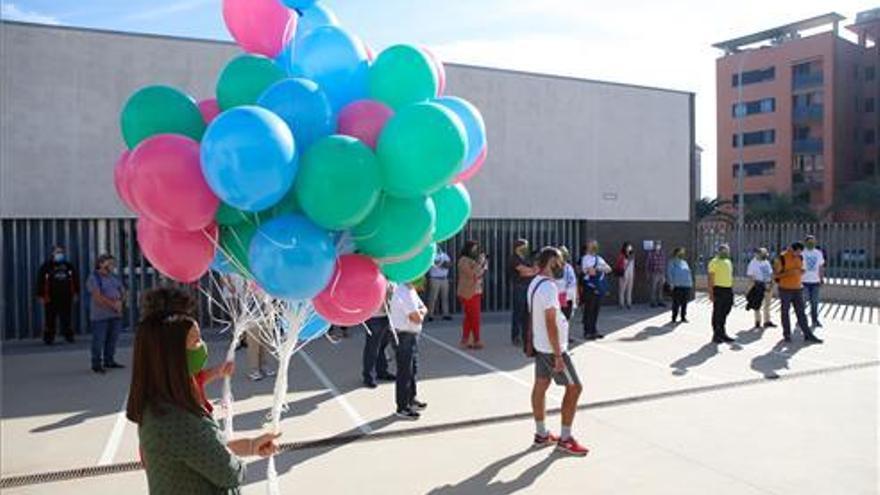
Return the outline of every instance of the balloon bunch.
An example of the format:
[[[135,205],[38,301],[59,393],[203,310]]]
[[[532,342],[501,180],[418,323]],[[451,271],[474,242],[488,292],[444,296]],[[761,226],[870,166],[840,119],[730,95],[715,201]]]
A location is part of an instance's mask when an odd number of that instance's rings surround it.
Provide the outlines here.
[[[223,0],[223,16],[229,31],[244,53],[230,60],[218,77],[215,98],[198,102],[180,90],[165,86],[148,86],[134,93],[125,104],[120,122],[127,149],[115,167],[115,184],[122,201],[139,215],[138,239],[145,256],[164,274],[183,283],[197,280],[211,268],[252,279],[271,296],[288,301],[311,301],[316,312],[328,323],[354,325],[368,319],[384,301],[386,281],[405,282],[419,278],[432,264],[437,243],[450,238],[463,228],[471,213],[470,196],[462,183],[479,171],[487,154],[485,127],[478,109],[462,98],[443,95],[446,83],[443,65],[427,48],[401,44],[390,47],[375,55],[359,38],[341,26],[335,15],[319,2],[307,0]]]

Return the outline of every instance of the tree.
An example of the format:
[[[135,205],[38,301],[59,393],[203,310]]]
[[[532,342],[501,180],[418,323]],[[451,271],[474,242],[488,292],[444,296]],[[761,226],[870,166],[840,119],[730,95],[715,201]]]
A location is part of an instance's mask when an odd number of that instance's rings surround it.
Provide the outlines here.
[[[809,204],[794,200],[791,196],[782,194],[772,194],[769,199],[758,201],[754,203],[746,205],[745,222],[814,222],[818,220],[818,216],[810,208]]]
[[[724,210],[723,207],[732,203],[728,200],[723,200],[718,198],[712,199],[705,197],[696,201],[696,217],[698,221],[713,219],[714,220],[719,220],[732,221],[735,217],[729,212]]]
[[[838,190],[836,196],[834,203],[830,208],[830,212],[855,211],[866,213],[870,217],[874,219],[880,219],[880,181],[874,180],[864,180],[847,184]]]

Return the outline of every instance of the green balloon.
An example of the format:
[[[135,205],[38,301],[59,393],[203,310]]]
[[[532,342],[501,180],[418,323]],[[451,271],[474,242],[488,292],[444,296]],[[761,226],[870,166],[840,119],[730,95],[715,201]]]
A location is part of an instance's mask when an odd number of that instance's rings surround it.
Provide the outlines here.
[[[269,86],[286,77],[285,72],[270,59],[264,56],[251,54],[245,54],[232,59],[221,72],[217,85],[216,91],[219,108],[224,110],[243,105],[255,105],[260,96]]]
[[[121,124],[122,136],[128,148],[132,149],[145,139],[158,134],[181,134],[200,141],[206,126],[195,100],[188,95],[174,88],[167,86],[156,85],[145,87],[137,91],[126,101],[121,114]]]
[[[262,224],[276,217],[287,214],[302,213],[302,209],[296,197],[295,191],[292,186],[289,191],[285,194],[280,201],[271,207],[258,213],[257,214],[258,223]]]
[[[253,213],[237,209],[225,203],[222,202],[216,213],[215,219],[218,224],[222,226],[230,226],[237,225],[243,222],[248,221],[253,222],[256,218]]]
[[[249,220],[232,226],[222,226],[220,229],[220,236],[219,243],[223,253],[230,259],[235,269],[247,277],[250,270],[248,255],[251,242],[257,230],[257,225]]]
[[[408,104],[424,101],[436,96],[439,82],[431,60],[426,54],[417,48],[409,45],[395,45],[382,51],[369,69],[370,94],[372,98],[383,102],[396,109]]]
[[[308,149],[300,163],[295,183],[296,198],[307,216],[318,225],[329,230],[343,230],[354,226],[363,221],[376,204],[380,196],[381,186],[378,163],[372,150],[358,139],[348,136],[334,135],[323,138]]]
[[[466,140],[464,128],[458,117],[449,110],[435,103],[418,103],[403,108],[388,121],[379,138],[377,150],[384,188],[387,193],[399,197],[416,197],[435,192],[449,182],[456,175],[465,156]]]
[[[436,230],[434,236],[435,242],[442,242],[454,236],[464,227],[471,214],[471,200],[467,189],[461,183],[445,186],[430,197],[434,201],[437,214]]]
[[[376,205],[363,222],[352,228],[351,232],[357,249],[363,254],[379,259],[396,258],[411,256],[431,242],[436,222],[436,211],[432,200],[424,196],[416,198],[403,199],[382,195]]]
[[[437,249],[437,245],[432,243],[415,256],[407,260],[395,263],[390,263],[381,265],[381,270],[388,280],[399,283],[404,283],[416,280],[425,275],[433,264]]]

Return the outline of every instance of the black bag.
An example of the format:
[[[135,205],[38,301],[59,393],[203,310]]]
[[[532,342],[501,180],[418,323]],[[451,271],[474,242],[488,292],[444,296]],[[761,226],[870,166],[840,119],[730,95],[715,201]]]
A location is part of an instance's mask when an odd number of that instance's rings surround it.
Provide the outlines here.
[[[533,311],[534,298],[535,294],[542,284],[551,280],[548,278],[544,278],[543,280],[539,281],[532,292],[529,296],[528,317],[525,326],[525,334],[523,340],[523,351],[526,356],[531,358],[535,356],[535,352],[533,344],[533,334],[532,323],[533,319],[532,315]]]

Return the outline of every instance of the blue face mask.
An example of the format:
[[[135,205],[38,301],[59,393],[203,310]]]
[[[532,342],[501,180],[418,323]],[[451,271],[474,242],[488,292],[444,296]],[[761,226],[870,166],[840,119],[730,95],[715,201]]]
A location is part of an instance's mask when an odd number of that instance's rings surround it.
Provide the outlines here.
[[[58,253],[59,254],[54,254],[53,257],[54,261],[60,263],[64,261],[65,261],[65,256],[64,254]]]

